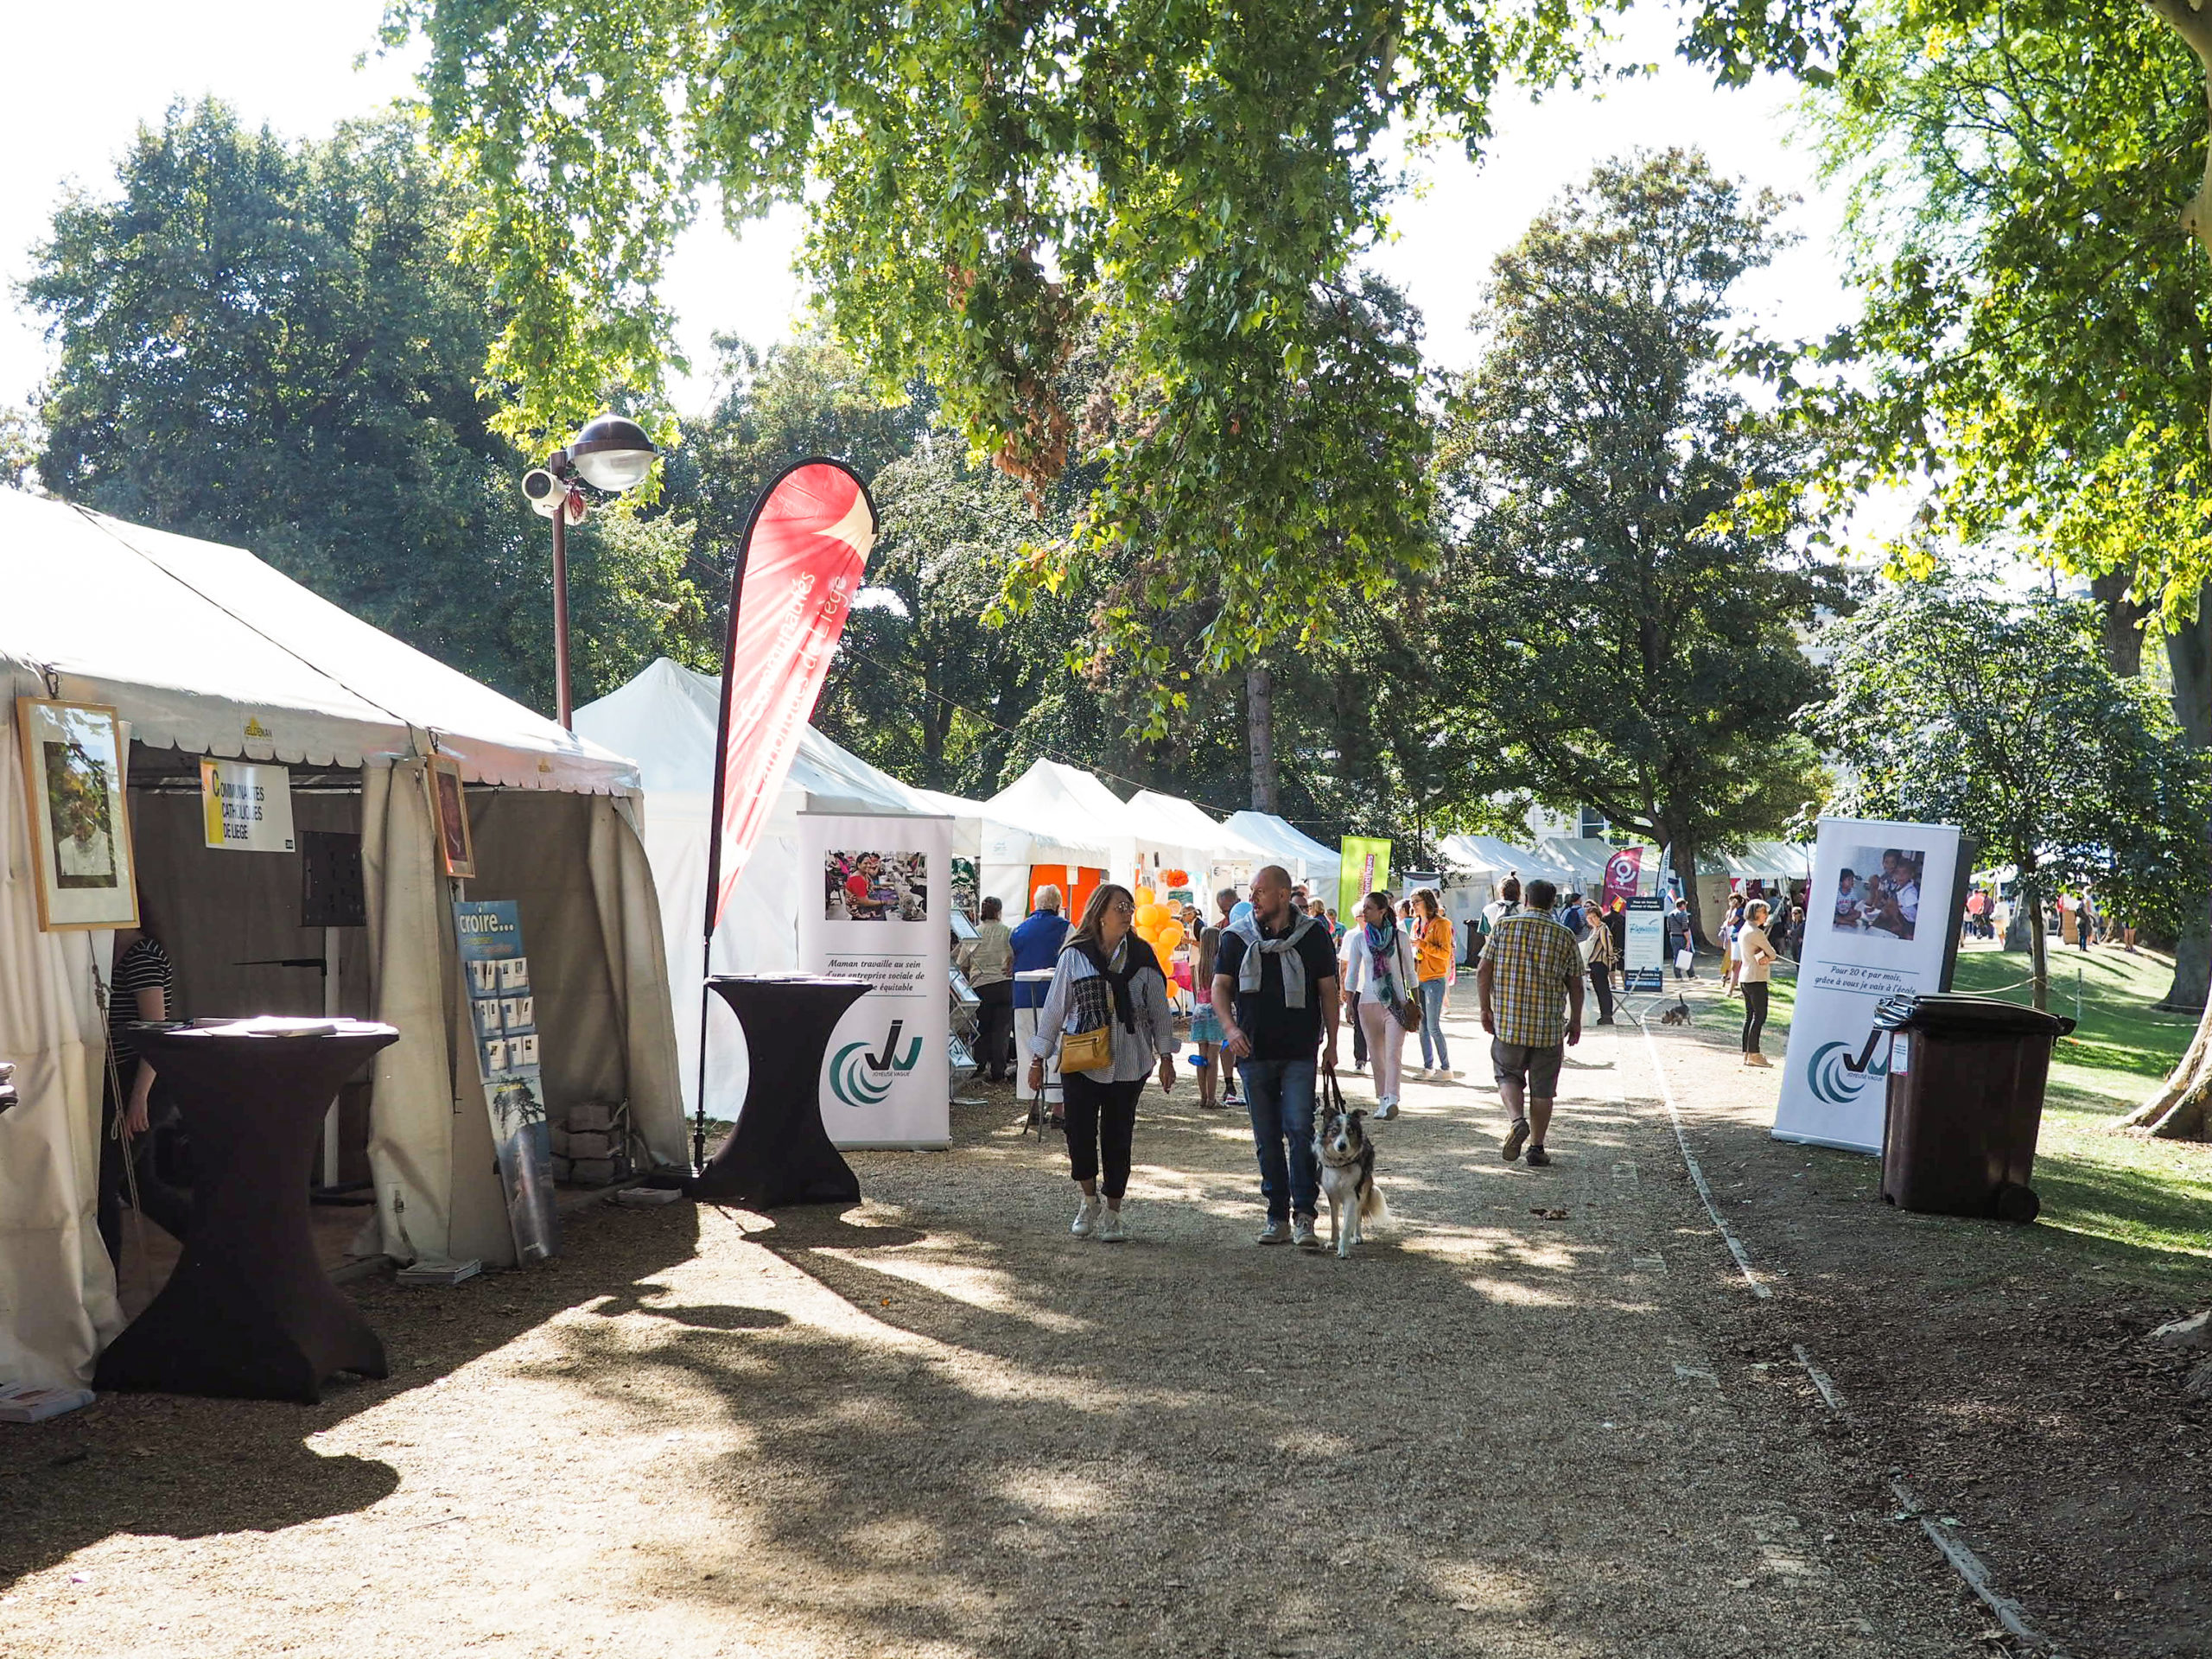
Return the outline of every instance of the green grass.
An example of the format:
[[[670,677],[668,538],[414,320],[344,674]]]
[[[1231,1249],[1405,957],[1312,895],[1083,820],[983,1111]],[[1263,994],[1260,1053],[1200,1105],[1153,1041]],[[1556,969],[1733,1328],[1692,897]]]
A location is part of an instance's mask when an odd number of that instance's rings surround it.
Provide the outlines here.
[[[2157,1141],[2116,1127],[2155,1088],[2183,1052],[2196,1027],[2193,1017],[2157,1012],[2152,1006],[2170,987],[2171,958],[2101,947],[2086,953],[2054,947],[2050,953],[2050,1011],[2080,1018],[2075,1033],[2059,1041],[2054,1057],[2037,1150],[2035,1185],[2043,1202],[2042,1222],[2078,1237],[2104,1264],[2164,1284],[2179,1276],[2202,1280],[2212,1261],[2212,1144]],[[1974,950],[1960,957],[1954,988],[2028,1004],[2026,953]],[[1700,959],[1699,987],[1709,1001],[1694,1007],[1698,1028],[1732,1032],[1740,1026],[1740,1002],[1716,999],[1718,963]],[[1767,1050],[1776,1054],[1786,1039],[1795,982],[1780,977],[1774,982]]]

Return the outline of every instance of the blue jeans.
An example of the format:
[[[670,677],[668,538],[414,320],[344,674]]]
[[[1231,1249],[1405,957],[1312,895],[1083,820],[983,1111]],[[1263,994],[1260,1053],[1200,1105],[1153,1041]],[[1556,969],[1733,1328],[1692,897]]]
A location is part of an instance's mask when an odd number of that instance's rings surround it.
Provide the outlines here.
[[[1421,981],[1419,987],[1422,1012],[1422,1022],[1420,1032],[1424,1066],[1449,1069],[1448,1054],[1441,1022],[1448,982],[1442,978]]]
[[[1292,1213],[1310,1217],[1316,1214],[1319,1200],[1319,1171],[1313,1148],[1317,1062],[1312,1058],[1291,1060],[1243,1060],[1238,1064],[1262,1176],[1262,1194],[1271,1220],[1284,1220]]]

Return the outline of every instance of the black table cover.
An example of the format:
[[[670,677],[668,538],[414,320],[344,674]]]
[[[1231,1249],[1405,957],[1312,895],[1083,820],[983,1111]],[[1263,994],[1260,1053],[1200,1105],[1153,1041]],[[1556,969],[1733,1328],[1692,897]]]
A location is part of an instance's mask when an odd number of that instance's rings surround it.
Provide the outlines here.
[[[351,1300],[331,1283],[314,1246],[308,1189],[326,1109],[345,1078],[400,1034],[390,1026],[339,1020],[335,1035],[248,1035],[221,1028],[140,1028],[134,1039],[175,1097],[188,1131],[193,1199],[191,1230],[178,1265],[162,1293],[101,1356],[93,1382],[97,1389],[317,1402],[321,1382],[340,1370],[380,1378],[388,1375],[384,1345]]]
[[[745,1035],[749,1059],[749,1084],[734,1128],[684,1191],[696,1198],[765,1209],[798,1204],[857,1202],[861,1195],[857,1178],[831,1142],[820,1115],[819,1080],[830,1039],[844,1012],[872,988],[868,982],[848,977],[796,976],[715,976],[708,982],[736,1014]]]

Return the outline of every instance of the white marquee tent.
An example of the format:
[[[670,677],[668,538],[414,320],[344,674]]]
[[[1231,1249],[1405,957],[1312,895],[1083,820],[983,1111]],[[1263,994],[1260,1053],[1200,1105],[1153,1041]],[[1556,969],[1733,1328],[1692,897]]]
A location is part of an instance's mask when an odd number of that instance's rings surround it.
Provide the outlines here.
[[[1229,828],[1264,851],[1263,861],[1281,864],[1297,882],[1302,881],[1322,894],[1327,906],[1336,906],[1341,865],[1341,853],[1307,836],[1281,817],[1246,809],[1232,814],[1226,822]]]
[[[1023,912],[1030,862],[1103,864],[1103,846],[1028,828],[985,804],[910,786],[855,756],[808,726],[715,939],[710,967],[715,973],[779,972],[798,968],[798,911],[804,893],[819,892],[819,874],[800,868],[798,814],[805,811],[951,817],[955,855],[976,861],[981,894],[1000,896],[1013,918]],[[698,988],[702,985],[706,872],[721,681],[663,658],[614,692],[575,711],[577,732],[638,762],[645,793],[644,842],[662,898],[669,984],[677,988],[677,1030],[685,1109],[696,1108],[698,1076]],[[728,1112],[743,1096],[747,1071],[742,1038],[734,1016],[718,997],[709,1002],[709,1096],[711,1109]]]
[[[1140,874],[1157,887],[1158,872],[1179,868],[1185,871],[1202,909],[1211,915],[1213,907],[1205,900],[1207,890],[1223,885],[1248,885],[1255,870],[1272,861],[1268,850],[1258,842],[1215,819],[1189,800],[1148,790],[1140,790],[1124,806],[1137,836]]]
[[[448,884],[437,874],[425,759],[434,751],[455,757],[467,780],[480,874],[467,895],[518,901],[539,1008],[548,1106],[625,1100],[651,1156],[677,1162],[684,1149],[658,911],[632,805],[638,778],[629,764],[346,614],[243,550],[164,534],[14,491],[0,491],[0,667],[12,694],[111,705],[130,730],[130,805],[140,894],[171,949],[181,1014],[321,1012],[321,975],[257,959],[323,957],[327,935],[300,925],[298,855],[211,850],[204,845],[196,756],[245,757],[290,766],[298,827],[359,834],[368,924],[337,935],[337,1007],[397,1025],[403,1036],[375,1061],[366,1147],[383,1250],[396,1257],[514,1259],[481,1100],[454,951]],[[52,1383],[82,1378],[119,1325],[114,1278],[94,1224],[104,1027],[92,995],[93,966],[105,969],[112,934],[41,931],[13,706],[0,724],[0,1054],[17,1063],[22,1104],[0,1117],[0,1378]]]

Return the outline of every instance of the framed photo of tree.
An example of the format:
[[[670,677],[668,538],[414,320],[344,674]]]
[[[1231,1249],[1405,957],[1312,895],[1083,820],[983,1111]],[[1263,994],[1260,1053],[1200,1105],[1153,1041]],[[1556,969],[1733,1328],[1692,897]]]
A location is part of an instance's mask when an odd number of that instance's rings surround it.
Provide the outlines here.
[[[442,874],[452,878],[473,878],[476,875],[472,831],[467,811],[465,791],[459,763],[448,755],[433,754],[429,760],[429,780],[432,795]]]
[[[125,799],[126,736],[114,708],[25,696],[16,699],[16,709],[41,931],[110,929],[136,926],[137,912],[130,824]]]

